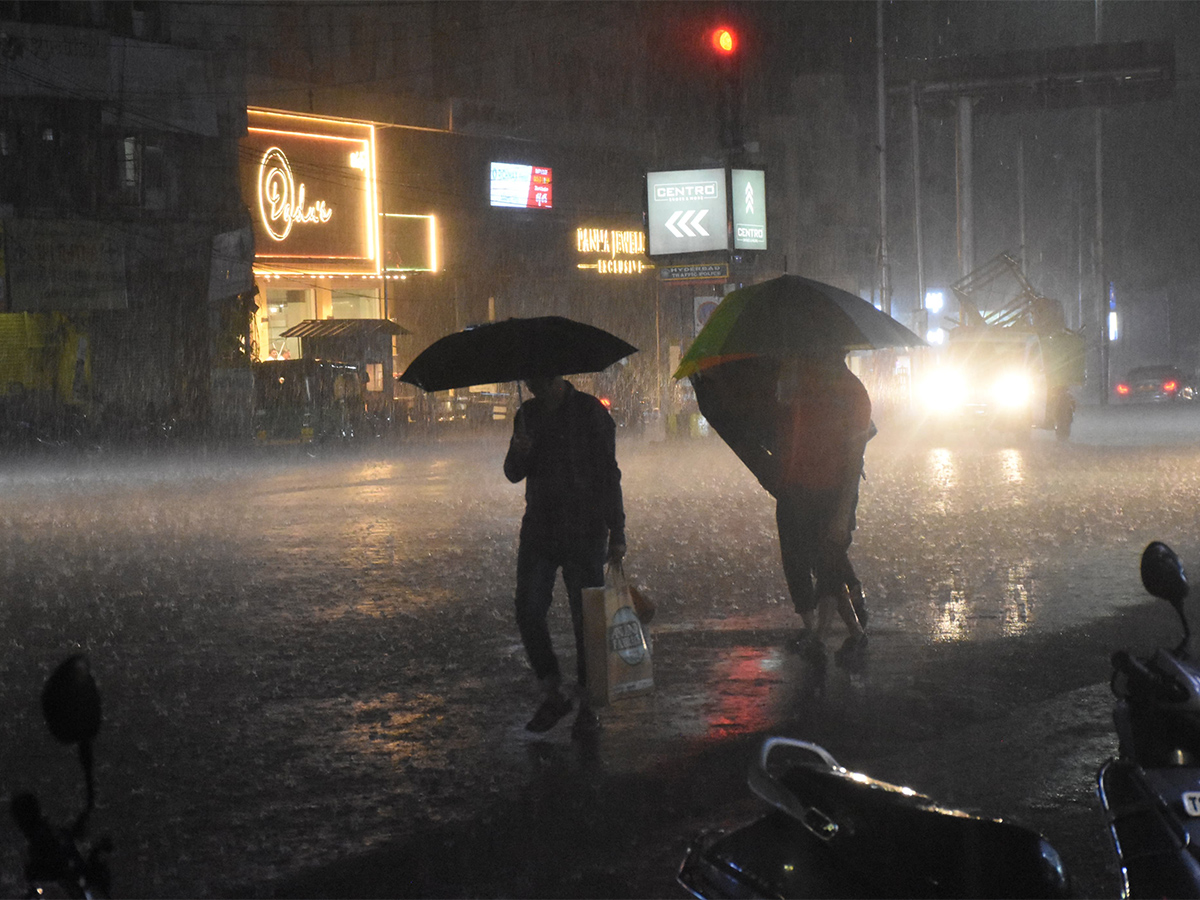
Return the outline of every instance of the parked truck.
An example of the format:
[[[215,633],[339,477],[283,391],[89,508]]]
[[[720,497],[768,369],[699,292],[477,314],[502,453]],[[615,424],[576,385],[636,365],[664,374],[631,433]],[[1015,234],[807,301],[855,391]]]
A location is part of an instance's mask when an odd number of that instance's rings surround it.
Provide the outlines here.
[[[1084,344],[1080,333],[1067,328],[1061,303],[1035,292],[1012,254],[1003,254],[951,286],[961,309],[957,325],[949,330],[945,346],[936,355],[924,381],[921,400],[930,419],[940,424],[974,424],[1021,434],[1034,427],[1054,430],[1061,441],[1069,437],[1075,406],[1071,388],[1084,384]]]

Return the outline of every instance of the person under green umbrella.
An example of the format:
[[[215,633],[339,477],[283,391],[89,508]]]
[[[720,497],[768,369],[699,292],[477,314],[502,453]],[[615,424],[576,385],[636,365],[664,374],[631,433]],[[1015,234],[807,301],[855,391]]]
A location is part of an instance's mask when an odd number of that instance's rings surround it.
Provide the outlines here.
[[[835,612],[840,616],[850,633],[837,655],[838,662],[851,667],[866,645],[866,609],[860,584],[848,557],[866,443],[872,435],[871,405],[867,390],[846,365],[844,351],[832,349],[824,353],[781,362],[777,384],[777,400],[780,411],[777,436],[778,457],[772,494],[777,498],[776,517],[784,573],[793,604],[805,624],[807,639],[815,650],[821,650]]]
[[[865,445],[874,434],[869,396],[860,381],[848,370],[842,350],[831,348],[795,358],[750,357],[717,364],[691,376],[702,414],[776,501],[776,518],[782,562],[790,596],[805,625],[802,646],[824,660],[824,642],[836,613],[851,633],[834,658],[850,668],[862,661],[867,613],[862,586],[849,559]]]

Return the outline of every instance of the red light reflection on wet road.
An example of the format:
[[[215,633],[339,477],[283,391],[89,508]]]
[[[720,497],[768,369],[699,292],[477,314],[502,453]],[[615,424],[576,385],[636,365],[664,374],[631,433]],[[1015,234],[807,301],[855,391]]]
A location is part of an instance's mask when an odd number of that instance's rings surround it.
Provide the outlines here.
[[[716,689],[706,709],[706,719],[710,732],[718,732],[722,736],[740,733],[751,733],[767,729],[773,723],[771,693],[774,688],[782,683],[780,650],[773,647],[734,647],[728,656],[715,664],[709,677]]]

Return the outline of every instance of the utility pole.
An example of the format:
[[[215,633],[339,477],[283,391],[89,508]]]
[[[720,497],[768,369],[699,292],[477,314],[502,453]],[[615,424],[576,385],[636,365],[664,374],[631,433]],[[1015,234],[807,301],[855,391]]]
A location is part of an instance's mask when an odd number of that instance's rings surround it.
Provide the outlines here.
[[[1024,134],[1023,129],[1019,134],[1017,162],[1018,206],[1020,253],[1020,264],[1022,275],[1028,276],[1025,197],[1026,189],[1024,158]]]
[[[964,93],[956,97],[958,136],[958,200],[960,276],[965,277],[971,274],[974,268],[973,222],[973,133],[972,98]]]
[[[891,303],[892,297],[888,251],[886,172],[886,96],[884,66],[884,12],[882,0],[877,0],[877,119],[878,129],[880,228],[880,296],[882,310],[890,316],[892,312]]]
[[[919,92],[917,82],[913,80],[911,87],[912,166],[914,198],[914,230],[917,284],[917,332],[922,338],[929,325],[925,303],[926,288],[923,261],[923,238],[921,208],[920,116]]]
[[[1103,107],[1097,107],[1094,112],[1095,140],[1095,214],[1096,276],[1098,281],[1097,300],[1099,351],[1099,401],[1102,406],[1107,405],[1109,389],[1109,357],[1108,294],[1105,267],[1103,217]],[[1095,0],[1095,43],[1100,44],[1102,31],[1101,0]]]

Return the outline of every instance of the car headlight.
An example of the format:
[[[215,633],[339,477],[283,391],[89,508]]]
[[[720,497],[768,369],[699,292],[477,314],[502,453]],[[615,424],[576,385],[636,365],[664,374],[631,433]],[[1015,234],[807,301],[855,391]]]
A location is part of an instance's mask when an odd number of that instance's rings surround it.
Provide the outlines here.
[[[950,369],[938,369],[927,377],[921,384],[919,395],[926,410],[933,413],[958,411],[966,401],[966,385],[961,373]]]
[[[1031,378],[1026,374],[1018,372],[1009,372],[1004,374],[993,383],[992,398],[998,407],[1009,409],[1017,409],[1028,406],[1031,402],[1033,393],[1033,386]]]

